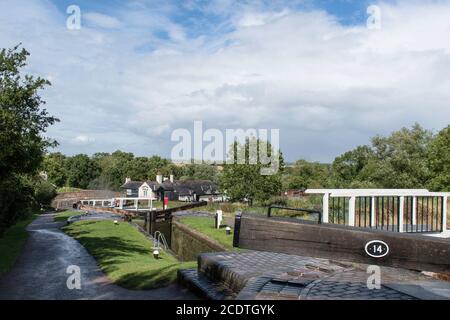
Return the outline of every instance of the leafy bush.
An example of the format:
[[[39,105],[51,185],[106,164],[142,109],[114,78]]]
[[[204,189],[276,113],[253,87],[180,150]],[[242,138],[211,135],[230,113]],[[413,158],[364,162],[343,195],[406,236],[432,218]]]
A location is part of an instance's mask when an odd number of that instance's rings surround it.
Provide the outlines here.
[[[47,181],[40,181],[36,183],[35,190],[35,198],[37,202],[41,205],[45,207],[50,206],[51,202],[56,195],[57,193],[54,185],[53,185]]]

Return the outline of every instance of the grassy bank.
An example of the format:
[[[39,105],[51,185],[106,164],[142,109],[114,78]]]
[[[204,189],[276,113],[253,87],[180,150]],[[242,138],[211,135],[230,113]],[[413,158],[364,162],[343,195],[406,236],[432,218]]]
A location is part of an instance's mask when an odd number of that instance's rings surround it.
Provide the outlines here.
[[[233,234],[227,235],[224,228],[218,229],[214,228],[215,221],[214,223],[214,218],[210,217],[184,217],[179,219],[180,222],[201,233],[215,240],[228,249],[233,249]]]
[[[128,223],[120,222],[117,226],[111,221],[79,221],[64,227],[65,232],[78,240],[95,258],[100,267],[109,277],[114,282],[123,287],[131,289],[149,289],[166,286],[174,281],[176,277],[177,270],[181,268],[195,268],[196,262],[179,263],[174,257],[167,253],[161,252],[160,259],[154,259],[152,253],[152,243]]]
[[[68,211],[64,211],[59,213],[54,216],[54,221],[59,222],[63,221],[67,221],[68,218],[72,216],[78,215],[82,214],[80,212]]]
[[[21,251],[23,246],[28,238],[28,233],[25,228],[38,216],[34,215],[27,219],[20,221],[13,226],[8,229],[0,239],[0,277],[8,272],[16,260]]]

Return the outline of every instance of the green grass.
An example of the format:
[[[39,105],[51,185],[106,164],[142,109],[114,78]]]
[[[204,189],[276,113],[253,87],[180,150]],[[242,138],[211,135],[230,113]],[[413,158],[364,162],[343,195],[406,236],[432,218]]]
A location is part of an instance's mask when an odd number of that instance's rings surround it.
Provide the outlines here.
[[[78,215],[82,214],[79,212],[69,211],[65,211],[60,213],[59,213],[54,216],[54,221],[59,222],[63,221],[67,221],[68,218],[72,216]]]
[[[214,228],[214,218],[210,217],[183,217],[179,219],[180,222],[205,235],[215,240],[228,249],[233,249],[233,231],[231,235],[226,234],[225,228],[218,229]]]
[[[192,268],[196,268],[196,262],[192,262],[180,263],[176,258],[169,254],[164,252],[160,252],[160,259],[154,259],[152,253],[152,243],[140,233],[132,226],[125,222],[121,222],[117,225],[109,221],[77,221],[63,228],[65,232],[79,241],[95,258],[99,266],[109,277],[113,281],[120,286],[131,289],[151,289],[166,286],[175,281],[178,269]]]
[[[0,238],[0,277],[8,272],[16,260],[21,251],[23,246],[28,238],[28,233],[25,228],[39,215],[34,215],[27,219],[20,221],[13,226],[10,227],[4,234],[2,238]]]

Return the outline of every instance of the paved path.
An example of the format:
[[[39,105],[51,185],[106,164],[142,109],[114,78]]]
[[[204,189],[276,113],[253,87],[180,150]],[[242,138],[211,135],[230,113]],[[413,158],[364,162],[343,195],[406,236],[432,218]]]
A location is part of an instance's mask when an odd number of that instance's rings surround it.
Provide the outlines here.
[[[134,299],[138,300],[151,299],[196,299],[191,293],[177,285],[173,285],[165,288],[145,291],[135,291],[125,289],[113,284],[98,267],[94,258],[88,254],[84,247],[72,238],[66,235],[59,229],[64,223],[53,223],[53,215],[49,214],[41,216],[28,226],[30,236],[20,256],[11,271],[0,280],[0,299],[62,299],[66,300],[73,299]],[[71,265],[78,265],[81,270],[81,290],[69,290],[66,285],[68,275],[65,270]]]

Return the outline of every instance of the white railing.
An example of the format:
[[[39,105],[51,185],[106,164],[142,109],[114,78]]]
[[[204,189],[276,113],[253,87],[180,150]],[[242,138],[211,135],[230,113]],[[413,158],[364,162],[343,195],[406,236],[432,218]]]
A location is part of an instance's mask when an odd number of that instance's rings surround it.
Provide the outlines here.
[[[121,198],[102,199],[98,199],[80,200],[82,205],[88,205],[96,207],[105,207],[122,209],[129,210],[139,211],[140,210],[144,211],[153,210],[153,202],[157,198],[129,197],[119,197]],[[141,207],[139,205],[140,202],[147,202],[147,206]],[[132,201],[133,205],[129,206],[128,202]]]
[[[370,222],[367,226],[373,228],[378,228],[379,211],[380,201],[382,202],[384,215],[385,209],[385,197],[388,205],[387,212],[392,214],[396,213],[392,220],[396,227],[398,232],[425,232],[423,226],[426,212],[427,232],[428,230],[429,212],[430,198],[431,200],[431,224],[435,223],[441,233],[448,233],[447,228],[447,215],[448,199],[450,193],[444,192],[430,192],[425,189],[308,189],[304,193],[311,194],[323,195],[323,204],[322,221],[325,223],[335,223],[334,211],[332,219],[330,219],[330,201],[338,198],[338,215],[342,213],[341,208],[343,208],[344,219],[344,224],[351,226],[355,226],[357,208],[356,203],[358,198],[359,209],[358,213],[361,220],[361,203],[364,199],[364,218],[366,218],[366,199],[369,204],[368,213],[370,217]],[[419,209],[422,209],[421,213],[422,227],[418,227],[420,220],[418,217]],[[412,228],[408,229],[408,225],[405,224],[407,218]],[[433,212],[437,214],[434,222]],[[382,215],[381,219],[383,223],[385,218]],[[389,230],[389,216],[387,216]],[[382,228],[386,228],[383,224]]]

